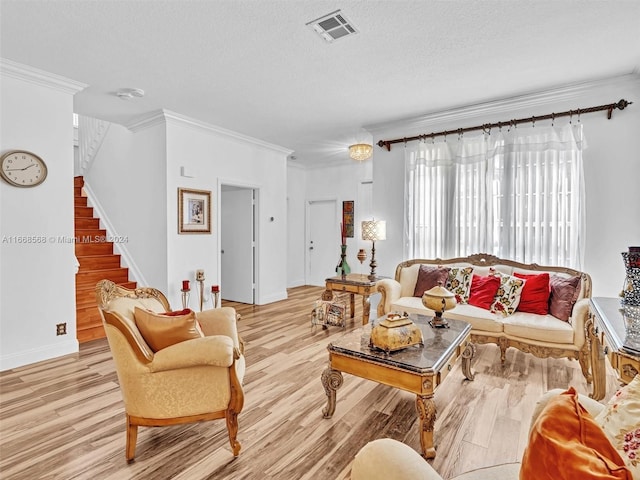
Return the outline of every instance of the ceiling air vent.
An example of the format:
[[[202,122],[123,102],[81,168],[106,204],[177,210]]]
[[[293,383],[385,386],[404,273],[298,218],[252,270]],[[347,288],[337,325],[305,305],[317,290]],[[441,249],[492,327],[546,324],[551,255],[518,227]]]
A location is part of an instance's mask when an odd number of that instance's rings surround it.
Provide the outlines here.
[[[358,32],[351,22],[338,10],[333,12],[308,23],[306,25],[310,27],[323,38],[326,42],[331,43],[336,40],[358,33]]]

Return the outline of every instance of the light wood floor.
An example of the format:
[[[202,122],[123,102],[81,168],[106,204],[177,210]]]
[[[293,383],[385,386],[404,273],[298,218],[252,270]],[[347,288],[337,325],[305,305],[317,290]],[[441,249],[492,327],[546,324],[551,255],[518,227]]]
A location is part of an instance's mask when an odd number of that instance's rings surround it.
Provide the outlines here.
[[[326,344],[345,331],[335,327],[311,330],[309,315],[313,301],[322,293],[319,287],[301,287],[289,290],[289,299],[262,307],[228,303],[243,315],[239,327],[246,344],[245,408],[239,417],[240,456],[234,460],[230,450],[224,421],[160,428],[140,428],[135,463],[127,464],[124,457],[125,431],[123,405],[106,339],[83,344],[78,354],[0,373],[0,479],[94,479],[104,480],[141,479],[216,480],[268,479],[348,480],[351,460],[360,447],[374,438],[393,437],[420,451],[413,395],[347,375],[338,395],[336,413],[332,419],[323,419],[321,412],[326,397],[319,378],[327,360]],[[476,380],[468,383],[457,366],[438,390],[435,397],[438,413],[435,429],[438,456],[430,463],[445,478],[482,466],[518,461],[525,447],[530,416],[537,398],[548,389],[573,385],[581,394],[590,392],[575,361],[536,358],[510,348],[504,368],[500,364],[497,346],[479,346],[473,365]],[[617,387],[614,371],[607,366],[607,399]],[[356,322],[349,321],[347,331],[360,325],[361,305],[356,308]]]

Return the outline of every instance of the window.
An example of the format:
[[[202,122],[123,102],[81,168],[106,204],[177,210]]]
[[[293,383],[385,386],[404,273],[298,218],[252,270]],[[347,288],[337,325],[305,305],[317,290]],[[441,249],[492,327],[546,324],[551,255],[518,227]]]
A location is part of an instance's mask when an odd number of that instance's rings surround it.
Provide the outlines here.
[[[406,164],[405,257],[410,258],[448,258],[478,253],[488,253],[526,263],[537,263],[543,265],[560,265],[580,269],[584,247],[584,184],[582,168],[582,150],[585,145],[582,135],[582,125],[569,125],[561,128],[538,127],[460,139],[454,142],[420,143],[413,149],[407,149]]]

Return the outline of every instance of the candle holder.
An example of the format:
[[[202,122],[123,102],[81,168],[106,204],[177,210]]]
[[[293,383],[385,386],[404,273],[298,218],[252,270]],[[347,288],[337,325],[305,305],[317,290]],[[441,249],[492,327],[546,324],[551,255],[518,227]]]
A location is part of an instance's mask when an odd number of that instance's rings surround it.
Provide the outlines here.
[[[218,285],[213,285],[211,291],[213,307],[214,308],[220,308],[220,303],[219,305],[220,297],[220,291]]]
[[[184,309],[188,308],[189,302],[190,293],[190,289],[181,289],[182,304],[183,308]]]
[[[203,311],[204,297],[204,282],[205,278],[204,274],[204,270],[200,269],[196,271],[196,281],[198,282],[199,296],[200,311]]]

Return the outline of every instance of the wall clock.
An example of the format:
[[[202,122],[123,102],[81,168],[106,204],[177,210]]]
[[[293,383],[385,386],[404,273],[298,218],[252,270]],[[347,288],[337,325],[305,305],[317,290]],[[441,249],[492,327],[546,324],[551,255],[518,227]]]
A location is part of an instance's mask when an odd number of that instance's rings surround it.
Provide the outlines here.
[[[11,185],[22,187],[33,187],[42,183],[45,179],[47,175],[47,167],[44,161],[36,154],[26,151],[10,151],[2,156],[0,160],[0,176]]]

